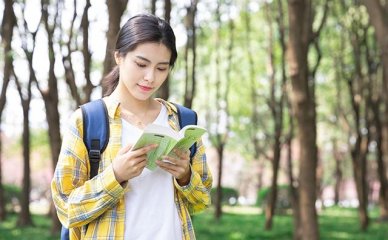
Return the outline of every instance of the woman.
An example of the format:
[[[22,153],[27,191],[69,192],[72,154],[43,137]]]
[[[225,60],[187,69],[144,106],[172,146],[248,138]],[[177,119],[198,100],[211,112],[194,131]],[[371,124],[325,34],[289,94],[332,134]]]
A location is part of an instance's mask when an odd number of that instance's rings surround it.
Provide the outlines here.
[[[66,227],[70,227],[70,239],[195,239],[194,231],[190,215],[206,208],[211,203],[209,194],[212,182],[212,177],[207,165],[204,146],[198,140],[196,153],[190,164],[189,150],[176,151],[172,155],[164,157],[165,161],[157,161],[158,168],[152,172],[146,168],[146,153],[157,146],[152,145],[136,150],[130,149],[147,124],[154,123],[170,127],[175,130],[179,130],[176,108],[169,102],[159,99],[153,99],[152,96],[166,79],[177,58],[174,33],[168,23],[152,15],[136,15],[128,20],[119,32],[114,54],[117,65],[103,82],[106,92],[103,99],[108,109],[110,132],[109,142],[99,165],[99,174],[91,180],[88,176],[90,167],[87,151],[83,142],[82,114],[79,109],[74,112],[70,120],[69,129],[64,136],[60,155],[51,186],[53,198],[60,221]]]

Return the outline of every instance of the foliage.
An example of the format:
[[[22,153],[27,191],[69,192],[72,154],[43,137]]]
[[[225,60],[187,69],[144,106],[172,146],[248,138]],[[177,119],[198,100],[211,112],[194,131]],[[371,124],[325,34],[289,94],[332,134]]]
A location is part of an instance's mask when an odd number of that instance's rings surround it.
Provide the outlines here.
[[[238,202],[237,201],[239,195],[237,190],[233,188],[227,187],[222,187],[222,198],[221,203],[223,204],[234,205]],[[212,188],[211,193],[211,199],[212,203],[214,203],[216,202],[215,197],[216,199],[216,188]]]
[[[278,189],[276,205],[276,210],[282,210],[291,208],[291,202],[289,192],[289,186],[287,185],[279,185],[277,191]],[[271,187],[262,187],[259,192],[258,190],[256,205],[257,206],[264,208],[266,206],[269,196],[270,191],[271,193]]]
[[[6,203],[6,207],[7,211],[12,212],[14,211],[14,205],[18,203],[21,196],[21,188],[15,185],[6,184],[2,184],[4,192],[5,201]]]
[[[48,134],[47,130],[42,128],[38,129],[37,129],[32,128],[30,134],[30,143],[32,151],[36,151],[40,154],[42,154],[42,158],[48,158],[49,156],[49,145]],[[12,138],[8,144],[9,148],[7,152],[10,156],[13,156],[22,152],[22,136],[20,135],[17,139],[13,140]]]

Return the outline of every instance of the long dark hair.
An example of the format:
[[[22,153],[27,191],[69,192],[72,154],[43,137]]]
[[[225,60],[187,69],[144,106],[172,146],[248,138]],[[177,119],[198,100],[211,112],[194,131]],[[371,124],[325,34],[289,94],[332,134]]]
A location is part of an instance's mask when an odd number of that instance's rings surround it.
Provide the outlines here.
[[[132,17],[123,25],[118,34],[115,47],[115,52],[118,52],[124,58],[128,52],[132,51],[140,44],[150,42],[158,42],[164,44],[171,52],[170,66],[173,67],[177,57],[177,53],[174,33],[170,25],[162,19],[150,14],[141,14]],[[105,76],[103,80],[102,80],[103,96],[107,96],[112,93],[118,84],[119,80],[119,69],[116,65],[111,72]]]

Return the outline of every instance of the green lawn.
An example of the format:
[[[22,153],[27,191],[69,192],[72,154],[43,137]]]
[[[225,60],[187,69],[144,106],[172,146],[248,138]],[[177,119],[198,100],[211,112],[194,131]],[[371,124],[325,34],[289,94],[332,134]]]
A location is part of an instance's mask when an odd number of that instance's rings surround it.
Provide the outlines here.
[[[197,239],[202,240],[255,240],[259,239],[280,240],[292,240],[292,230],[293,228],[292,217],[288,215],[276,216],[274,222],[272,231],[264,231],[265,218],[263,214],[249,214],[225,213],[218,224],[214,219],[212,213],[209,211],[203,214],[200,214],[194,217],[194,224],[196,231]],[[388,240],[388,223],[378,223],[375,219],[377,216],[377,211],[375,210],[370,213],[371,223],[366,233],[359,230],[359,226],[356,209],[328,208],[319,214],[320,232],[321,240]]]
[[[33,215],[33,219],[34,227],[24,227],[26,228],[15,227],[17,219],[17,215],[8,215],[6,222],[0,222],[0,240],[58,240],[60,235],[56,236],[50,236],[50,227],[51,221],[49,217],[41,215]]]
[[[258,239],[285,240],[292,239],[292,217],[287,215],[283,216],[275,216],[274,231],[263,231],[264,219],[263,214],[252,214],[253,211],[257,212],[257,209],[235,209],[224,214],[220,222],[214,221],[212,210],[207,211],[194,217],[194,224],[198,240],[254,240]],[[357,216],[357,211],[353,209],[330,208],[320,213],[320,232],[322,240],[388,240],[388,223],[378,223],[375,219],[377,216],[377,211],[371,211],[371,223],[367,232],[360,232]],[[15,228],[16,215],[10,215],[6,222],[0,223],[0,240],[9,240],[13,239],[22,240],[50,240],[59,239],[59,236],[50,236],[49,232],[50,228],[50,221],[47,217],[38,215],[33,215],[34,227],[20,228]]]

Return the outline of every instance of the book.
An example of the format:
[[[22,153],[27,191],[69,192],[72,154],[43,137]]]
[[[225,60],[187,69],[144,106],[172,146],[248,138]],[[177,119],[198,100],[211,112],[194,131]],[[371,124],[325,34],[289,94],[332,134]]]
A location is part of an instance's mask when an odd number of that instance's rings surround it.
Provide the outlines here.
[[[135,150],[145,146],[152,144],[158,144],[158,147],[152,150],[147,153],[147,163],[146,167],[151,170],[154,170],[157,166],[155,162],[157,160],[162,160],[161,157],[167,155],[174,149],[189,149],[194,143],[198,141],[203,134],[208,131],[206,129],[197,125],[188,125],[183,128],[178,132],[168,127],[163,126],[155,124],[150,124],[145,127],[142,134],[131,149]]]

